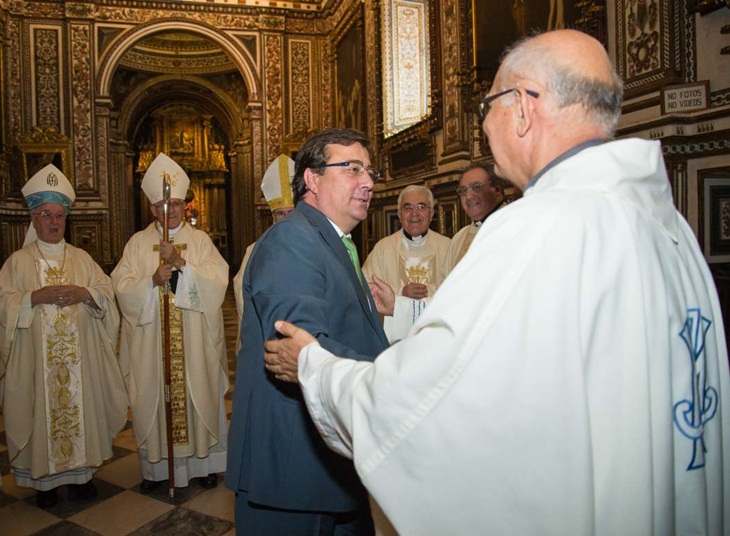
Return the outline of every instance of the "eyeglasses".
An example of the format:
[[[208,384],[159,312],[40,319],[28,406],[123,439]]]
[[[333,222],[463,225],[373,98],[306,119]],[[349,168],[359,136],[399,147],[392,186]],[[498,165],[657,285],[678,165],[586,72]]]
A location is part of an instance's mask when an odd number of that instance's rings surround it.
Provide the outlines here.
[[[59,220],[65,220],[67,216],[66,212],[54,213],[47,211],[37,212],[31,213],[32,216],[41,217],[44,221]]]
[[[520,88],[514,87],[495,94],[486,96],[479,102],[476,108],[476,112],[482,122],[484,120],[491,107],[491,103],[498,98],[514,91],[519,92]],[[539,93],[533,90],[524,89],[525,93],[530,96],[537,99],[539,97]]]
[[[404,212],[409,213],[415,211],[421,212],[432,209],[430,205],[420,202],[414,205],[412,204],[406,204],[402,206],[400,210]]]
[[[460,186],[456,188],[457,195],[461,197],[465,195],[470,190],[475,193],[479,192],[484,188],[491,185],[486,182],[477,182],[464,186]]]
[[[345,167],[345,173],[352,177],[360,177],[365,171],[369,174],[372,181],[375,182],[381,178],[381,173],[371,166],[366,166],[360,161],[355,160],[351,161],[324,164],[318,168],[337,167]]]

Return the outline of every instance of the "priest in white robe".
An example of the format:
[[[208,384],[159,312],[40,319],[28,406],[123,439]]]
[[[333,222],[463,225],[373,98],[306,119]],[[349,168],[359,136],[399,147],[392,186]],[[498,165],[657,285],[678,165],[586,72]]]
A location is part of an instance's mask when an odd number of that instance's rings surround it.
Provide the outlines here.
[[[491,164],[476,163],[471,165],[461,173],[456,191],[463,209],[472,222],[457,232],[452,239],[449,253],[451,270],[460,261],[471,245],[477,233],[488,217],[503,206],[505,200],[504,189],[501,180],[495,176]]]
[[[431,191],[426,186],[412,185],[402,189],[398,199],[398,217],[402,228],[378,242],[368,256],[362,268],[363,273],[368,281],[373,282],[373,275],[388,284],[399,297],[394,315],[384,316],[384,329],[391,343],[401,338],[425,309],[431,298],[450,271],[449,251],[451,239],[428,228],[434,216],[435,201]]]
[[[218,473],[226,470],[227,429],[224,396],[229,386],[223,320],[221,309],[228,283],[228,266],[207,234],[194,228],[184,220],[185,196],[189,183],[188,177],[179,165],[161,152],[146,171],[142,187],[150,202],[155,221],[130,239],[112,277],[122,315],[121,357],[129,366],[127,383],[143,479],[141,490],[148,493],[161,481],[169,479],[163,372],[163,352],[162,291],[165,280],[171,283],[172,291],[169,295],[172,381],[170,388],[173,412],[171,420],[174,450],[174,485],[183,488],[195,477],[204,488],[216,487]],[[169,243],[162,240],[164,218],[162,184],[165,173],[171,179],[172,189],[169,204]]]
[[[372,364],[337,358],[314,343],[305,332],[281,321],[276,327],[294,338],[267,342],[267,367],[280,379],[300,380],[310,414],[330,447],[353,460],[362,481],[401,534],[724,535],[730,533],[730,376],[721,312],[712,277],[690,227],[675,208],[659,142],[634,139],[610,141],[621,111],[622,86],[601,43],[581,32],[563,29],[523,40],[506,55],[488,95],[480,103],[482,124],[495,158],[495,172],[524,190],[524,197],[489,217],[470,248],[406,339],[384,352]]]
[[[17,485],[38,490],[36,501],[39,507],[48,508],[57,504],[57,487],[68,484],[71,499],[88,499],[98,495],[92,477],[95,469],[112,456],[112,440],[126,423],[127,397],[116,353],[119,318],[110,279],[86,252],[65,242],[66,220],[75,197],[71,184],[59,169],[50,164],[34,175],[21,190],[31,212],[31,225],[24,246],[9,257],[0,271],[0,395],[11,469]]]

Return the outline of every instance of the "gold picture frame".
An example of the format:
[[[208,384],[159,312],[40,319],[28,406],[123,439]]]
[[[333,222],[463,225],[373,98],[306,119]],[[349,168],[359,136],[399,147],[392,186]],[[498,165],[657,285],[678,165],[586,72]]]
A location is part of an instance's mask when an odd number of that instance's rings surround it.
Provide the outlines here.
[[[75,188],[75,183],[73,174],[71,141],[68,137],[55,131],[53,127],[36,127],[27,134],[19,138],[17,145],[20,155],[23,173],[23,184],[37,172],[48,164],[53,164],[61,170]]]

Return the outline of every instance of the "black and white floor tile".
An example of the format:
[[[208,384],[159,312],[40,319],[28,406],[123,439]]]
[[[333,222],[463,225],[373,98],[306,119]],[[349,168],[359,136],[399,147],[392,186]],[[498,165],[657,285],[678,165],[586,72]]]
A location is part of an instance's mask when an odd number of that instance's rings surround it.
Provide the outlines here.
[[[234,495],[223,485],[221,473],[217,488],[208,490],[201,488],[195,480],[187,488],[176,488],[174,498],[170,498],[166,483],[146,495],[140,494],[141,474],[130,420],[114,442],[114,456],[95,472],[93,480],[98,490],[98,497],[87,500],[73,500],[65,486],[59,487],[59,500],[55,506],[46,510],[36,507],[35,490],[17,487],[10,472],[2,414],[0,412],[0,473],[2,480],[0,491],[0,536],[46,535],[101,536],[146,535],[234,535]],[[231,381],[233,386],[235,378],[235,361],[234,348],[238,329],[235,304],[231,284],[224,306],[224,315]],[[230,419],[231,392],[226,395],[226,406]]]

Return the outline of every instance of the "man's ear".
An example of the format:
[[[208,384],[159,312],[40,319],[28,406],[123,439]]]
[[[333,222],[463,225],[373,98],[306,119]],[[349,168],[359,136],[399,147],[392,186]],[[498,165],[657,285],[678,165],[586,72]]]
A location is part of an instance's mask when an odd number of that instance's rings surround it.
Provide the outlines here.
[[[319,176],[310,168],[306,168],[303,175],[304,181],[308,191],[316,195],[317,191],[318,182]]]
[[[517,133],[519,137],[524,137],[532,127],[535,117],[535,100],[527,95],[523,90],[519,90],[518,92],[516,112],[518,114],[517,121]]]

